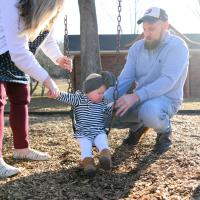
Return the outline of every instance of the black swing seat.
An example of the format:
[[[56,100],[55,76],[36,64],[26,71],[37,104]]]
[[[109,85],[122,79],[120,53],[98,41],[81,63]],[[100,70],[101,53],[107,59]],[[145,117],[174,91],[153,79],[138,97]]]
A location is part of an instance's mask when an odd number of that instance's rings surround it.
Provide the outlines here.
[[[137,126],[138,123],[134,122],[128,122],[117,120],[118,121],[114,121],[111,127],[111,128],[122,129],[126,129],[127,128],[132,129],[136,128],[134,127]],[[109,126],[106,126],[106,128],[109,128]]]
[[[113,117],[112,122],[109,120],[105,120],[106,122],[105,126],[107,127],[105,128],[111,128],[124,129],[128,128],[133,129],[135,129],[136,126],[139,126],[137,125],[141,123],[138,121],[132,120],[136,118],[130,114],[127,114],[129,115],[125,115],[124,117]]]

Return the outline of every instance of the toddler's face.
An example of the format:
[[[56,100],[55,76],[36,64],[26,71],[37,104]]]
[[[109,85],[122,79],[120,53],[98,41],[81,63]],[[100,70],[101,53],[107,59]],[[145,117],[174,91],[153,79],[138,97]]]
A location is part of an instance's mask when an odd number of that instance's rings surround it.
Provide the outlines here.
[[[106,89],[106,87],[107,86],[103,85],[102,86],[95,90],[86,94],[89,99],[94,103],[98,103],[102,101],[104,93]]]

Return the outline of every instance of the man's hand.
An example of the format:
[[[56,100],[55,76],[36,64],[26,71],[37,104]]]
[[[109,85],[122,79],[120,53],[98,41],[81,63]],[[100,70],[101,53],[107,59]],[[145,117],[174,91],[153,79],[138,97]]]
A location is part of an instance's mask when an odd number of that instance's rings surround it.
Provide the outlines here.
[[[64,56],[59,58],[55,61],[59,64],[60,67],[67,70],[71,73],[73,68],[72,59],[66,56]]]
[[[139,97],[135,94],[134,93],[132,94],[128,94],[124,95],[117,100],[116,105],[116,110],[117,108],[116,115],[119,116],[123,116],[128,110],[130,108],[137,102],[139,101]]]

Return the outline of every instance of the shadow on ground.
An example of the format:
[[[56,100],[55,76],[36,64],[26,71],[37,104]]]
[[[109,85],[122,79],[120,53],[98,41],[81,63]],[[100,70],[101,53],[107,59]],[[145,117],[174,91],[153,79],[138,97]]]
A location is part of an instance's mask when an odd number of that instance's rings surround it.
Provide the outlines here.
[[[192,196],[192,200],[200,200],[200,185],[198,185],[196,189],[195,188],[194,192]]]
[[[62,164],[63,168],[57,171],[49,171],[20,178],[9,182],[1,186],[0,191],[0,198],[3,199],[69,199],[67,200],[73,199],[86,200],[105,199],[114,200],[129,197],[130,191],[134,186],[135,182],[140,178],[140,174],[144,172],[158,157],[157,155],[152,152],[150,152],[141,160],[137,163],[136,167],[129,171],[120,173],[115,170],[111,172],[104,172],[103,170],[99,169],[96,176],[92,179],[88,179],[80,168],[75,166],[69,169],[65,169],[65,163]],[[116,162],[114,160],[113,168],[117,168]]]

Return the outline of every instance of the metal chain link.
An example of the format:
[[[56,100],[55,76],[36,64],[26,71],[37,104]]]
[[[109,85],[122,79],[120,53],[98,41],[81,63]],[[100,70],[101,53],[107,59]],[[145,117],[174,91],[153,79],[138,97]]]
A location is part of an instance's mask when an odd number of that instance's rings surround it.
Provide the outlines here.
[[[115,74],[117,78],[117,73],[116,71],[119,69],[120,65],[120,40],[121,34],[120,36],[121,30],[121,11],[122,9],[121,4],[122,0],[118,0],[118,10],[117,23],[118,21],[117,28],[116,44],[116,68],[115,73]],[[113,95],[114,103],[115,103],[119,96],[118,85],[118,78],[116,81],[116,82]]]
[[[67,15],[65,15],[64,21],[64,25],[65,29],[64,32],[65,36],[64,34],[64,47],[65,55],[70,56],[69,49],[69,39],[68,35],[67,20]]]
[[[68,34],[67,21],[67,15],[65,15],[64,22],[65,29],[64,30],[64,54],[68,57],[70,57],[69,46],[69,38]],[[68,72],[67,74],[68,78],[67,76],[68,91],[70,93],[74,92],[73,90],[72,83],[72,79],[70,73]]]
[[[67,27],[67,15],[65,15],[64,22],[65,29],[64,30],[64,54],[68,57],[70,57],[69,44],[68,28]],[[71,72],[67,72],[67,77],[68,75],[67,80],[68,88],[67,92],[70,93],[74,93],[74,90],[72,84],[72,77],[70,73]],[[75,132],[74,116],[74,108],[71,104],[70,111],[70,115],[72,123],[73,132]]]
[[[121,4],[122,0],[118,0],[118,10],[117,23],[117,27],[116,44],[116,64],[115,62],[116,67],[115,72],[114,71],[115,75],[117,77],[118,73],[117,75],[117,70],[119,69],[120,65],[120,39],[121,29],[122,31],[121,26],[121,12],[122,8]],[[110,126],[109,125],[107,133],[108,135],[112,127],[113,121],[114,123],[115,112],[115,108],[116,102],[119,96],[118,85],[118,78],[116,78],[116,80],[116,82],[113,94],[113,98],[114,102],[113,106],[114,108],[111,119]]]

